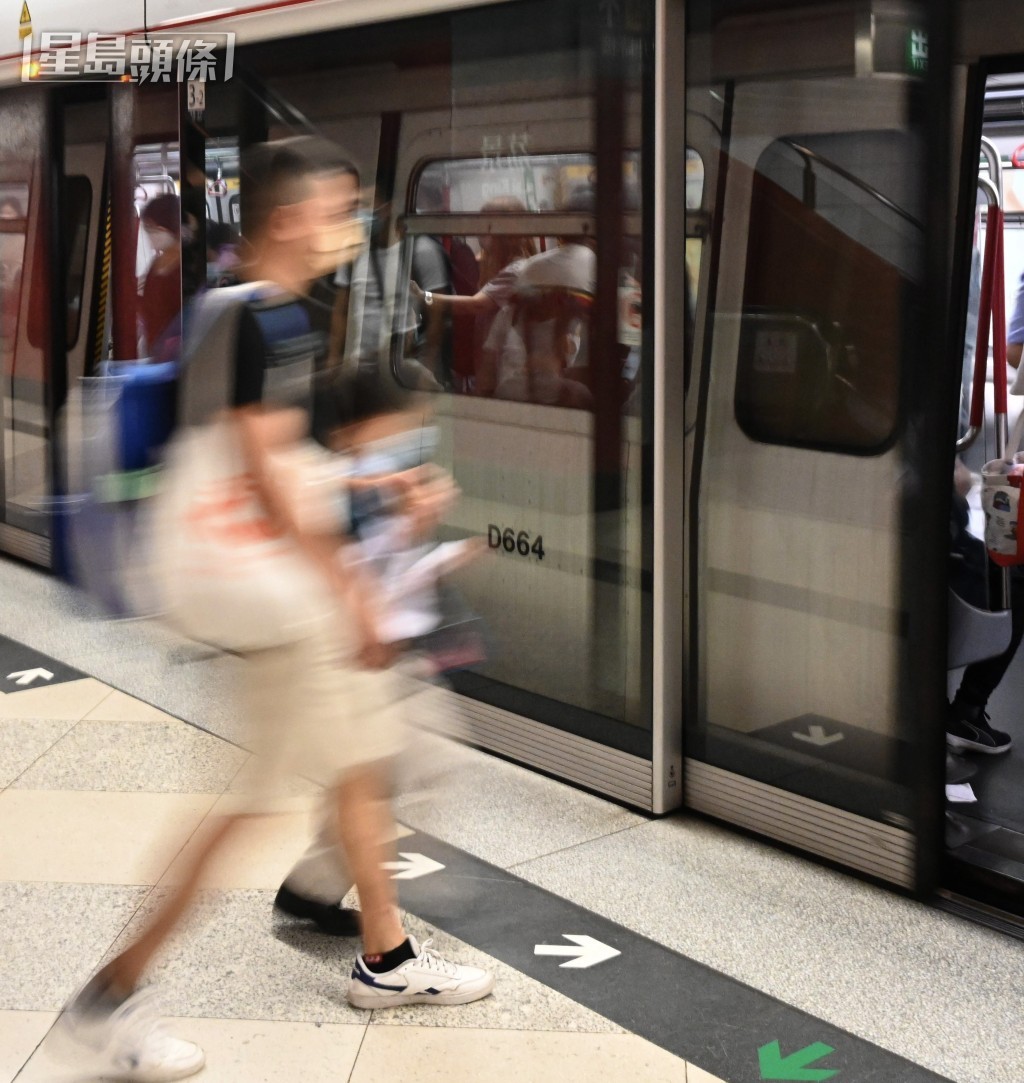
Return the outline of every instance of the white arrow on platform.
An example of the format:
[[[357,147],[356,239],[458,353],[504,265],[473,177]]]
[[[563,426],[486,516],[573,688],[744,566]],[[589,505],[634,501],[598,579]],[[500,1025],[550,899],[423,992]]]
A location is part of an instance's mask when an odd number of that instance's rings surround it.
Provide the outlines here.
[[[562,934],[564,938],[573,942],[577,947],[570,947],[562,945],[535,945],[535,955],[564,956],[572,956],[568,961],[560,964],[560,968],[589,968],[621,954],[621,952],[589,936],[584,935]]]
[[[824,727],[817,725],[811,725],[809,728],[809,734],[798,732],[793,732],[792,736],[799,740],[819,747],[829,745],[840,741],[844,739],[844,735],[840,733],[830,735],[826,735]]]
[[[424,855],[417,853],[400,853],[401,861],[383,863],[382,868],[399,870],[390,878],[408,880],[422,877],[444,869],[444,865]]]
[[[14,683],[23,686],[29,685],[38,678],[48,681],[53,679],[54,674],[43,668],[39,667],[34,669],[14,672],[7,675],[8,680],[18,679]]]

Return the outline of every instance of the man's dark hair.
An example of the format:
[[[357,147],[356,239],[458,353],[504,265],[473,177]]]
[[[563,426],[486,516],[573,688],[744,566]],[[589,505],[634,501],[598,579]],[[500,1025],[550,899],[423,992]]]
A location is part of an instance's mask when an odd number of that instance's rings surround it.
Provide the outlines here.
[[[343,173],[359,178],[358,168],[333,143],[320,137],[300,136],[282,140],[254,145],[243,153],[240,166],[240,191],[243,221],[243,234],[250,240],[262,233],[272,212],[279,207],[295,205],[310,197],[312,193],[310,182],[314,176]]]
[[[316,171],[314,164],[303,152],[296,139],[255,145],[243,153],[240,165],[240,191],[243,220],[243,232],[250,241],[264,232],[273,211],[280,207],[296,205],[312,195],[311,180]]]
[[[359,169],[338,145],[327,139],[317,136],[305,136],[285,141],[288,144],[299,144],[302,154],[312,162],[314,171],[319,175],[348,175],[353,177],[358,185],[360,181]]]
[[[181,226],[180,203],[178,195],[171,193],[164,193],[155,197],[145,204],[140,213],[141,222],[163,229],[170,233],[179,234]]]

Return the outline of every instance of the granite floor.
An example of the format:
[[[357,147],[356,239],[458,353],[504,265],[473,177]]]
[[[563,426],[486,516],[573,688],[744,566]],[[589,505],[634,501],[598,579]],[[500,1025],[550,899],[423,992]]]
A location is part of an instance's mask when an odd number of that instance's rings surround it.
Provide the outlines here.
[[[459,1008],[410,1007],[386,1012],[355,1011],[343,998],[354,943],[327,938],[272,914],[273,892],[307,840],[316,790],[297,779],[274,817],[259,821],[208,877],[199,905],[152,971],[175,1028],[207,1049],[208,1064],[199,1078],[226,1083],[428,1080],[549,1080],[554,1064],[565,1081],[617,1078],[714,1083],[711,1076],[511,968],[407,914],[407,929],[453,956],[495,970],[497,990],[486,1000]],[[209,822],[231,799],[251,761],[250,754],[91,677],[9,694],[0,697],[0,902],[6,934],[0,969],[0,1081],[27,1083],[85,1079],[50,1050],[47,1037],[65,1000],[105,957],[132,938]]]
[[[1017,1025],[1017,998],[1024,974],[1024,944],[700,820],[680,816],[655,821],[471,749],[443,746],[443,784],[399,800],[400,820],[845,1030],[960,1083],[1019,1083],[1024,1077],[1024,1036]],[[0,960],[0,1081],[75,1078],[48,1056],[44,1040],[65,998],[119,941],[131,936],[206,819],[228,800],[251,765],[224,684],[236,662],[196,651],[146,623],[97,622],[78,594],[25,566],[0,560],[0,632],[82,670],[90,677],[0,697],[0,905],[12,946]],[[409,917],[410,927],[466,961],[482,960],[499,974],[494,997],[464,1008],[361,1013],[347,1007],[343,994],[350,948],[283,926],[270,917],[273,891],[306,839],[313,789],[297,779],[283,811],[212,875],[202,905],[158,966],[169,1010],[210,1053],[203,1078],[234,1081],[402,1078],[416,1080],[660,1079],[706,1083],[714,1078],[511,968]]]

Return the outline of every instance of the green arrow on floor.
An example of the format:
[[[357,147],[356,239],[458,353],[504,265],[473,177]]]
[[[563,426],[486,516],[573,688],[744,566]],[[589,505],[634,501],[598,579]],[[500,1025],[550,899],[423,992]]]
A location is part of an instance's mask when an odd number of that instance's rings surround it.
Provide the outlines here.
[[[782,1058],[779,1042],[776,1040],[759,1048],[759,1061],[762,1080],[788,1081],[788,1083],[814,1083],[828,1079],[837,1074],[838,1070],[808,1067],[809,1065],[834,1051],[833,1047],[820,1043],[815,1043]]]

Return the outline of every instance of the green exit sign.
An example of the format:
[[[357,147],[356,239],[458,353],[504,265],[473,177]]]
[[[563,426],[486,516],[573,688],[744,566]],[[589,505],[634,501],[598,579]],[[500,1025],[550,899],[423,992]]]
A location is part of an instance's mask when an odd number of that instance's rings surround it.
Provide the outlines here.
[[[907,70],[912,74],[922,74],[926,72],[928,67],[928,36],[925,30],[911,29],[908,34],[906,52]]]

